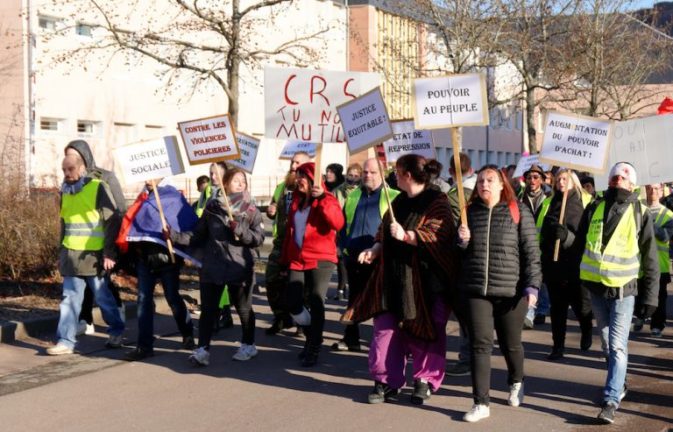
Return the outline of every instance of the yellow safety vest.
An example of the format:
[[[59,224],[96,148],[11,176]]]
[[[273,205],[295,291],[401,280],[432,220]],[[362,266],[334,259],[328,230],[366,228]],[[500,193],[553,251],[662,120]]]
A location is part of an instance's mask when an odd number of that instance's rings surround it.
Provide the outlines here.
[[[537,239],[539,243],[541,240],[541,231],[544,219],[549,209],[552,197],[546,197],[541,206],[540,211],[537,218],[536,223]],[[581,196],[583,208],[586,208],[588,204],[592,201],[592,196],[587,193],[582,193]]]
[[[349,235],[357,206],[362,194],[362,188],[358,187],[349,194],[344,205],[344,210],[346,218],[346,235]],[[382,219],[388,208],[387,200],[385,196],[385,191],[381,188],[379,203],[379,211]],[[391,202],[400,192],[393,189],[388,189]]]
[[[580,266],[580,280],[600,283],[609,287],[622,287],[638,277],[640,266],[640,255],[638,245],[638,235],[633,206],[631,203],[622,216],[614,232],[604,250],[602,250],[603,226],[605,203],[603,200],[597,207],[590,222],[586,238],[586,244]]]
[[[669,264],[669,240],[662,241],[655,237],[655,242],[656,240],[658,254],[660,271],[662,273],[670,273]],[[656,227],[660,228],[667,224],[673,217],[673,212],[672,212],[662,205],[656,214],[654,223]]]
[[[278,184],[275,189],[272,198],[272,202],[275,203],[277,208],[282,195],[285,189],[285,182],[283,181]],[[278,235],[277,230],[277,222],[278,208],[276,211],[276,217],[274,217],[273,227],[272,232],[273,238],[276,239]]]
[[[64,237],[62,243],[64,247],[71,250],[92,251],[98,251],[103,249],[104,245],[104,228],[98,211],[96,207],[97,196],[101,182],[100,180],[93,179],[83,187],[81,191],[75,194],[63,194],[60,215],[64,222],[65,228]]]
[[[201,217],[203,213],[206,206],[207,200],[211,197],[212,193],[212,187],[209,181],[206,187],[201,193],[195,210],[197,217]]]

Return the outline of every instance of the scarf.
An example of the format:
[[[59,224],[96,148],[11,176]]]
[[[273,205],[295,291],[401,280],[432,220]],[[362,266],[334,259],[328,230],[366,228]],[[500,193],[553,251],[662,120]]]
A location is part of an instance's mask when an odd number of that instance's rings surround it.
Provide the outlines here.
[[[89,183],[91,179],[87,177],[82,177],[74,183],[68,183],[64,181],[61,188],[61,193],[66,194],[73,194],[73,195],[78,193],[82,190],[85,185]]]

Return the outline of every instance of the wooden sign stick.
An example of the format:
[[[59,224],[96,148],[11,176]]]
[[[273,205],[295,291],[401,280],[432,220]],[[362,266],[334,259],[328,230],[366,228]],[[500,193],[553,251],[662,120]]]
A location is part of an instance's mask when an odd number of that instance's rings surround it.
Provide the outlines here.
[[[156,183],[154,179],[152,179],[151,182],[152,187],[155,198],[160,215],[161,222],[163,231],[167,231],[167,225],[165,217],[158,192]],[[171,239],[166,239],[166,241],[171,261],[171,263],[175,263],[175,258]]]
[[[460,146],[458,142],[458,128],[451,128],[451,135],[453,150],[455,177],[458,195],[461,221],[461,225],[467,226],[466,205],[463,186],[462,175],[462,170],[460,160]]]
[[[562,205],[559,218],[559,224],[563,224],[564,222],[566,206],[567,201],[568,189],[566,189],[563,194]],[[558,261],[558,258],[560,246],[560,239],[555,240],[555,246],[554,250],[553,261],[556,262]]]
[[[395,223],[396,221],[391,203],[388,186],[385,180],[383,166],[377,154],[376,159],[380,172],[382,178],[383,192],[385,196],[390,214],[392,222]]]
[[[322,144],[316,146],[316,152],[314,160],[314,184],[322,185],[321,163],[322,151]]]

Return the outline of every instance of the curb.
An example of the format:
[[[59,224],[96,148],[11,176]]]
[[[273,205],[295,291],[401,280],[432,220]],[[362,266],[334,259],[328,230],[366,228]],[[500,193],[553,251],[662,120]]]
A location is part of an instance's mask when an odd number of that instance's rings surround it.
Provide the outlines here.
[[[57,311],[56,315],[42,318],[36,318],[23,321],[6,321],[0,322],[0,343],[11,343],[32,337],[36,337],[47,334],[55,334],[57,328],[59,317]],[[137,318],[137,302],[124,302],[126,320]],[[94,324],[99,325],[105,325],[102,315],[98,307],[94,307],[93,312]],[[154,298],[158,308],[164,306],[159,303],[166,303],[165,298]]]

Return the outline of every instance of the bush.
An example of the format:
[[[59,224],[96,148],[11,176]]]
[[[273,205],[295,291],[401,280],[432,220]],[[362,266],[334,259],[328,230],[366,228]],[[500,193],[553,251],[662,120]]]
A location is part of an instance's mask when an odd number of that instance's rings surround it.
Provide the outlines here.
[[[34,190],[28,194],[18,186],[9,188],[5,187],[0,190],[0,279],[10,279],[16,281],[28,278],[37,278],[54,275],[57,270],[59,241],[59,196],[57,190]]]

